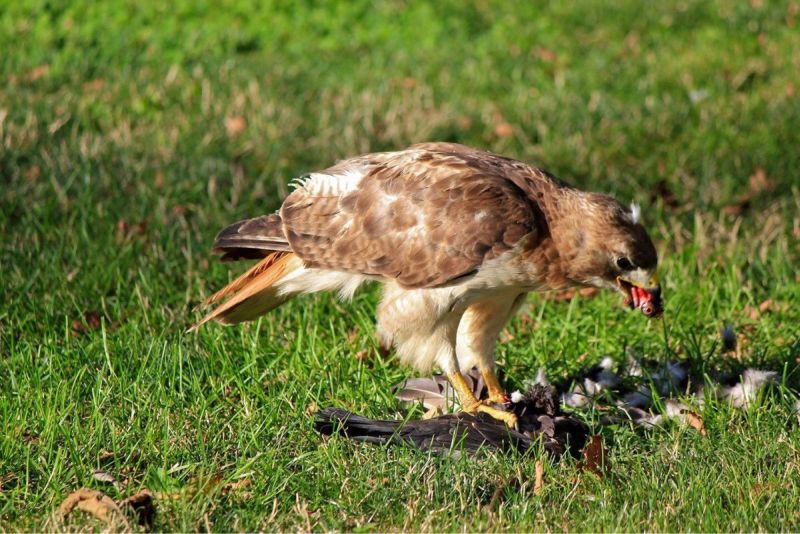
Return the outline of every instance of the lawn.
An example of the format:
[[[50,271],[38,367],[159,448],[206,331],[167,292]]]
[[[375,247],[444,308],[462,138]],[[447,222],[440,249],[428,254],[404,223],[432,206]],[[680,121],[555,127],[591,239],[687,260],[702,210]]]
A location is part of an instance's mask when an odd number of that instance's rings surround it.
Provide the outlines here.
[[[87,515],[74,514],[65,525],[52,523],[52,513],[70,492],[86,485],[119,499],[146,487],[157,494],[154,530],[419,530],[454,531],[605,530],[799,530],[800,524],[800,432],[794,411],[800,351],[800,4],[762,0],[746,2],[416,2],[122,2],[17,0],[0,5],[0,496],[0,531],[105,528]],[[621,360],[629,349],[654,360],[686,359],[699,377],[750,366],[779,371],[779,387],[745,411],[712,401],[699,408],[707,434],[674,423],[644,431],[627,425],[599,426],[596,410],[579,413],[610,447],[610,469],[602,478],[578,468],[576,460],[544,461],[544,491],[533,492],[534,459],[509,456],[455,457],[430,455],[401,447],[374,447],[316,434],[310,413],[332,405],[375,417],[398,418],[408,410],[394,399],[391,387],[414,373],[378,352],[372,322],[378,291],[368,287],[346,304],[327,294],[298,299],[254,323],[232,328],[211,325],[192,335],[183,332],[199,316],[193,308],[245,266],[219,263],[208,251],[216,232],[229,222],[275,210],[293,178],[358,153],[399,148],[428,139],[461,142],[536,163],[575,185],[639,202],[660,254],[666,301],[664,321],[651,321],[622,309],[617,294],[560,301],[531,295],[524,320],[514,319],[497,354],[510,387],[518,387],[541,366],[563,380],[608,354]],[[719,330],[729,323],[738,335],[738,351],[721,353]]]

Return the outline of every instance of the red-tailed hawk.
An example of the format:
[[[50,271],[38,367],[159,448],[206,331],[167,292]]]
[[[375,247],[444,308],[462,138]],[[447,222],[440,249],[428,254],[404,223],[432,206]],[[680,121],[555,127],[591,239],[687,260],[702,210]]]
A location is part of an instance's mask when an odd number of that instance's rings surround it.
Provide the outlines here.
[[[492,405],[506,399],[495,373],[494,346],[499,333],[530,292],[581,286],[603,287],[620,291],[628,304],[649,316],[661,315],[660,290],[656,276],[657,253],[634,208],[628,209],[609,196],[576,190],[541,170],[516,160],[456,144],[431,143],[415,145],[403,151],[361,155],[301,178],[276,213],[238,222],[221,231],[213,247],[227,259],[262,258],[255,266],[206,301],[208,305],[229,297],[192,328],[213,320],[229,324],[255,319],[299,294],[332,290],[347,298],[363,283],[372,280],[382,283],[383,293],[377,312],[377,333],[382,346],[394,347],[401,360],[425,371],[435,364],[448,375],[466,412],[485,412],[514,426],[516,417]],[[488,404],[476,400],[459,370],[478,366],[491,393]]]

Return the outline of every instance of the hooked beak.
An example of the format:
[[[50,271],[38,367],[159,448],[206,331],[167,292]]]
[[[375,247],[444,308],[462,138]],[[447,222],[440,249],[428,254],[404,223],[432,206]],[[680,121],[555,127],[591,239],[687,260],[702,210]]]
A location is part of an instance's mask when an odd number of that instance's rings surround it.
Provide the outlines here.
[[[655,318],[661,316],[663,312],[663,305],[661,295],[661,289],[657,277],[653,275],[643,283],[619,276],[616,280],[619,287],[625,298],[625,304],[631,308],[638,308],[646,317]]]

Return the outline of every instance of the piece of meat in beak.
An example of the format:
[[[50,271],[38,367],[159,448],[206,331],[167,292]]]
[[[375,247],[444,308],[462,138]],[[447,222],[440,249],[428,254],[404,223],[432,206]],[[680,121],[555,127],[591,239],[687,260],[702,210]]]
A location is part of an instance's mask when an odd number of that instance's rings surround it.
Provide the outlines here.
[[[617,283],[624,296],[624,301],[626,305],[633,309],[639,309],[646,317],[655,318],[661,316],[663,312],[663,305],[661,295],[661,289],[655,276],[648,277],[648,283],[640,285],[633,281],[620,277],[617,278]]]

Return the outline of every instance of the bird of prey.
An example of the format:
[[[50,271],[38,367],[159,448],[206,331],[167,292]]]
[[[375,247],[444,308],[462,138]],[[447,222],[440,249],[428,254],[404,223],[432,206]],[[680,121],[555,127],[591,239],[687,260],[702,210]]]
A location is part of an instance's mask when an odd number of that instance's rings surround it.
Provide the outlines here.
[[[502,328],[531,292],[591,286],[621,291],[626,303],[653,318],[662,312],[656,249],[641,223],[637,207],[626,207],[607,195],[578,191],[544,171],[520,161],[457,144],[425,142],[401,151],[368,154],[341,161],[332,167],[302,176],[277,212],[234,223],[220,232],[213,247],[225,260],[260,259],[253,267],[204,302],[218,305],[191,329],[213,320],[226,324],[253,320],[300,294],[334,290],[349,299],[363,282],[379,281],[383,294],[377,310],[377,335],[382,348],[394,347],[400,359],[424,372],[437,365],[448,377],[458,395],[462,409],[469,413],[483,412],[514,427],[518,417],[496,406],[507,399],[495,372],[494,346]],[[477,400],[460,371],[475,366],[480,370],[489,391],[489,400]]]

